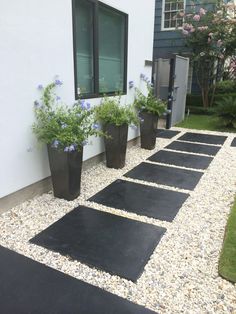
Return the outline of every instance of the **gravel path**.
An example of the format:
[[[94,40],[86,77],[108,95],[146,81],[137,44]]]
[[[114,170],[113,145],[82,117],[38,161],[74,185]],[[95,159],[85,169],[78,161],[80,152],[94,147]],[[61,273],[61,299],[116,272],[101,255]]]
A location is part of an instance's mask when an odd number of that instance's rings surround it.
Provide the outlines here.
[[[0,216],[0,244],[63,272],[144,306],[160,313],[236,313],[236,286],[220,278],[217,271],[219,254],[222,244],[227,217],[236,192],[236,150],[229,146],[234,136],[229,133],[207,132],[192,130],[194,132],[212,134],[229,135],[225,143],[208,168],[197,186],[185,203],[172,223],[161,221],[114,209],[86,201],[90,197],[116,179],[121,178],[123,174],[183,134],[186,130],[179,128],[173,128],[183,132],[172,139],[157,139],[157,148],[152,151],[143,150],[138,147],[133,147],[127,151],[127,166],[121,170],[108,169],[101,163],[83,173],[82,180],[82,195],[75,201],[69,202],[54,198],[51,193],[35,198],[16,207],[10,211]],[[73,209],[79,204],[84,205],[133,219],[165,227],[167,231],[151,257],[142,275],[136,284],[129,281],[92,268],[59,254],[29,243],[28,240]],[[144,182],[148,185],[160,187],[160,185]],[[137,180],[123,178],[123,179],[136,182]],[[171,190],[180,190],[175,188],[165,187]]]

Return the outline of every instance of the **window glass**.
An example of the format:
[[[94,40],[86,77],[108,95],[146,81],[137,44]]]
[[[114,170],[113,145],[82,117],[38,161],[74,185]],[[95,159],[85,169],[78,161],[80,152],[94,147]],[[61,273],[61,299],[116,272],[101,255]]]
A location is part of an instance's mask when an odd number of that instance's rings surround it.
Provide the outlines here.
[[[76,21],[75,25],[76,29],[75,31],[76,35],[76,51],[77,73],[77,87],[80,93],[85,94],[90,94],[94,93],[94,71],[93,40],[94,36],[93,31],[93,5],[91,2],[84,0],[77,0],[75,3],[76,17]]]
[[[164,28],[174,28],[181,27],[183,23],[183,17],[178,16],[178,12],[184,8],[184,1],[178,0],[180,1],[172,0],[166,0],[164,4],[164,16],[163,14],[164,21],[163,26],[164,24]]]
[[[101,5],[99,8],[99,23],[98,21],[99,31],[99,93],[114,92],[123,91],[124,83],[124,70],[125,48],[125,16],[109,8],[105,7]]]

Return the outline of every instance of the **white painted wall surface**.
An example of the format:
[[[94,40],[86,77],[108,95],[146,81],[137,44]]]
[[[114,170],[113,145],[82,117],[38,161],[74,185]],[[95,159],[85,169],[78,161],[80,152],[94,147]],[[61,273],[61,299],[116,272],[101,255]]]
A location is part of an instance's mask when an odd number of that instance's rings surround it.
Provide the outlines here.
[[[47,85],[57,73],[64,84],[58,93],[68,105],[74,103],[74,80],[72,26],[72,15],[71,0],[0,0],[0,153],[0,198],[36,182],[50,175],[47,155],[45,146],[38,143],[31,131],[31,126],[34,120],[33,101],[39,97],[39,93],[36,88],[38,84]],[[154,23],[155,0],[129,0],[107,0],[103,2],[129,14],[128,68],[128,81],[133,80],[138,87],[140,83],[139,77],[141,72],[151,78],[151,68],[144,65],[145,60],[152,60],[153,33]],[[103,151],[102,139],[91,138],[93,144],[85,147],[84,160],[93,157]],[[127,96],[123,96],[123,102],[131,103],[133,99],[133,91],[128,91]],[[136,131],[129,129],[129,140],[137,136]],[[100,99],[93,99],[90,103],[95,104],[99,103]]]

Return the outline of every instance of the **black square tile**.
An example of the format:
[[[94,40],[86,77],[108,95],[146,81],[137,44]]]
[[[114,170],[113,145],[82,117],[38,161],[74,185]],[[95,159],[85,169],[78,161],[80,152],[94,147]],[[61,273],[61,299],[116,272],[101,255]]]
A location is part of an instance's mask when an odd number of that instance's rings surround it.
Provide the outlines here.
[[[154,162],[157,162],[171,165],[180,166],[188,168],[201,169],[206,169],[214,158],[210,157],[195,155],[183,153],[179,153],[175,152],[161,150],[156,153],[147,159]]]
[[[79,206],[33,238],[30,242],[71,257],[81,262],[97,268],[130,280],[136,281],[143,271],[144,267],[165,231],[165,229],[148,224],[106,213],[82,206]]]
[[[194,153],[203,154],[211,156],[215,156],[217,154],[221,147],[217,146],[206,145],[191,143],[183,142],[179,141],[175,141],[173,142],[164,148],[169,149],[179,151]]]
[[[236,147],[236,139],[235,137],[231,143],[231,147]]]
[[[172,130],[165,129],[157,129],[157,137],[159,138],[163,138],[170,139],[174,137],[175,136],[181,132]]]
[[[223,145],[223,144],[227,138],[226,136],[213,135],[207,134],[203,134],[187,132],[182,136],[178,139],[180,140],[194,142],[204,143],[208,144]]]
[[[111,207],[132,212],[149,217],[161,220],[169,221],[169,222],[173,220],[184,202],[188,198],[189,194],[172,191],[126,181],[122,180],[117,180],[95,195],[88,200],[95,202]]]
[[[124,299],[62,273],[14,252],[0,246],[0,276],[1,280],[0,291],[0,312],[7,314],[25,313],[56,314],[62,313],[95,314],[155,314],[154,312],[132,303]]]
[[[131,178],[159,184],[167,185],[183,189],[192,190],[194,189],[204,172],[199,172],[195,171],[182,169],[171,167],[156,165],[149,163],[142,163],[124,175],[127,177],[131,177]]]

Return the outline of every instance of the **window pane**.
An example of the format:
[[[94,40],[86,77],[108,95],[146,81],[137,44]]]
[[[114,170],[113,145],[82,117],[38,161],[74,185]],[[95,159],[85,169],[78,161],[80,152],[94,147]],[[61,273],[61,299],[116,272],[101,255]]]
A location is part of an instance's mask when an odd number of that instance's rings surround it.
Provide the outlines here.
[[[105,6],[100,6],[99,9],[99,93],[110,92],[123,91],[124,81],[124,74],[125,42],[125,16],[116,12],[109,8],[103,7]]]
[[[170,3],[166,3],[165,6],[165,11],[170,11]]]
[[[178,8],[179,10],[183,9],[183,2],[179,2],[178,4]]]
[[[164,24],[165,29],[166,28],[167,28],[171,27],[169,25],[169,20],[166,20]]]
[[[76,28],[76,51],[77,73],[77,80],[78,86],[77,86],[82,94],[94,93],[94,77],[93,54],[93,5],[91,2],[84,0],[75,0],[76,20],[75,26]]]
[[[172,2],[171,7],[172,12],[174,10],[176,10],[177,6],[176,2]]]

